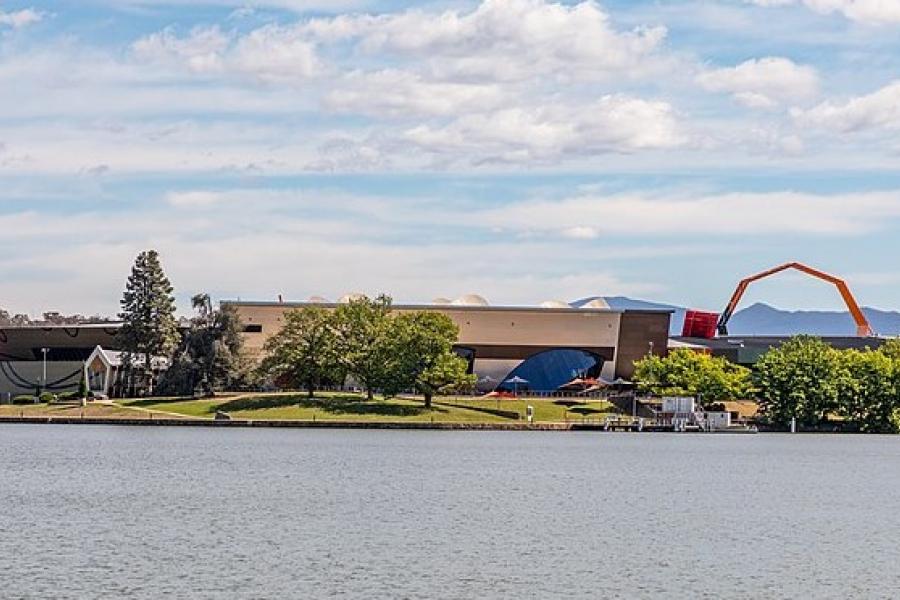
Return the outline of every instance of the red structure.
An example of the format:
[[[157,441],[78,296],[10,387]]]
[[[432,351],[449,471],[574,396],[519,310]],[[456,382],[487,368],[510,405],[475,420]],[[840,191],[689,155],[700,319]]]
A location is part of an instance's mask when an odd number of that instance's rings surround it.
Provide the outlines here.
[[[682,336],[707,339],[711,339],[715,337],[717,326],[719,319],[719,315],[715,313],[693,310],[688,310],[686,313],[682,332]]]

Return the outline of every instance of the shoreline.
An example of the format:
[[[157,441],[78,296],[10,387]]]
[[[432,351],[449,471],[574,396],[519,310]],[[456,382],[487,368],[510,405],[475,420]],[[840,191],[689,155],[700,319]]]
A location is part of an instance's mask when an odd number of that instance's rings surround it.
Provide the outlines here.
[[[225,420],[157,417],[140,418],[120,417],[70,417],[48,416],[0,416],[0,424],[96,425],[170,427],[281,428],[310,429],[371,429],[394,430],[485,431],[574,431],[652,433],[672,433],[671,428],[647,427],[641,430],[633,427],[606,427],[604,423],[592,422],[494,423],[450,422],[421,422],[304,420],[238,419]],[[684,433],[745,434],[749,431],[729,431],[696,432],[690,431]]]
[[[361,421],[343,421],[321,420],[316,421],[260,419],[236,419],[226,420],[152,417],[144,418],[110,417],[11,416],[0,416],[0,424],[104,425],[136,426],[223,427],[252,427],[350,429],[469,430],[552,431],[587,430],[601,430],[600,426],[577,423],[481,423]]]

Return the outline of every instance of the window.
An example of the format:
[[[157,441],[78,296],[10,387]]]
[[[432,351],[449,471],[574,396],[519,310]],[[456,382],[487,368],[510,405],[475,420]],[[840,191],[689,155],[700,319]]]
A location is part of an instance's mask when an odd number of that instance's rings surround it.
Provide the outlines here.
[[[250,324],[244,326],[244,332],[249,333],[262,333],[262,325],[258,324]]]

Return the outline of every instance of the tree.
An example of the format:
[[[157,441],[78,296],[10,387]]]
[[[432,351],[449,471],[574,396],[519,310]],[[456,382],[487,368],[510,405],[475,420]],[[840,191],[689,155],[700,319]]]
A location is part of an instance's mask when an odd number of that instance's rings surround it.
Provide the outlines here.
[[[886,354],[881,352],[846,350],[841,353],[842,368],[838,380],[839,413],[861,431],[880,433],[897,432],[897,424],[894,413],[900,405],[897,398],[898,391],[896,373],[897,363]]]
[[[389,391],[397,387],[393,378],[397,375],[396,365],[391,363],[396,360],[396,345],[392,339],[391,314],[391,298],[385,295],[381,295],[373,300],[366,297],[352,299],[335,310],[334,321],[336,356],[343,371],[361,385],[365,390],[369,401],[373,401],[375,390]]]
[[[636,362],[634,377],[641,390],[656,395],[681,395],[696,396],[706,403],[739,398],[745,398],[752,394],[750,371],[744,367],[728,362],[724,357],[715,357],[685,349],[673,350],[667,357],[651,355]]]
[[[178,394],[192,394],[198,389],[207,394],[228,387],[246,378],[247,372],[243,351],[242,327],[236,310],[230,304],[214,309],[209,294],[197,294],[192,299],[192,306],[197,314],[192,318],[190,327],[184,336],[180,349],[159,385]]]
[[[433,395],[441,393],[469,390],[476,384],[477,376],[468,372],[468,361],[451,352],[438,354],[429,366],[421,370],[415,379],[415,386],[423,395],[426,408],[431,408]]]
[[[282,329],[268,340],[265,347],[266,355],[259,369],[265,376],[289,382],[292,387],[305,387],[310,398],[314,396],[315,388],[325,382],[338,381],[342,379],[336,352],[335,314],[322,308],[314,306],[308,306],[285,313],[285,323]]]
[[[900,338],[893,338],[886,341],[878,350],[878,352],[895,361],[900,361]]]
[[[803,426],[817,426],[827,420],[829,415],[838,409],[839,386],[842,373],[841,354],[819,338],[798,335],[778,348],[771,349],[760,358],[756,365],[756,382],[759,388],[761,411],[774,423],[786,426],[794,417]]]
[[[431,408],[433,396],[437,393],[474,386],[476,377],[468,372],[468,362],[455,354],[452,349],[458,338],[458,327],[447,315],[428,311],[416,311],[402,314],[394,318],[393,326],[396,343],[395,358],[399,371],[393,382],[398,388],[415,386],[423,395],[426,408]]]
[[[175,313],[175,301],[172,295],[173,289],[160,264],[158,253],[154,249],[140,253],[137,257],[128,278],[121,302],[122,309],[118,317],[124,322],[118,334],[119,343],[125,353],[125,362],[130,368],[136,358],[142,360],[149,393],[153,391],[153,382],[152,362],[155,357],[163,356],[168,357],[177,345],[179,340],[179,333]]]

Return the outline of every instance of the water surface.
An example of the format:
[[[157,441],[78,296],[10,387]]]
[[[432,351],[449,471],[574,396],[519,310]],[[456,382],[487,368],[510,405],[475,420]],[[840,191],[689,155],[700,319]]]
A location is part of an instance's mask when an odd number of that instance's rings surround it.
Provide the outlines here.
[[[900,588],[900,437],[570,433],[235,429],[20,425],[0,425],[0,598],[326,598],[771,597],[896,597]]]

